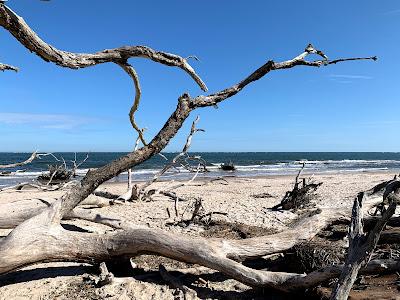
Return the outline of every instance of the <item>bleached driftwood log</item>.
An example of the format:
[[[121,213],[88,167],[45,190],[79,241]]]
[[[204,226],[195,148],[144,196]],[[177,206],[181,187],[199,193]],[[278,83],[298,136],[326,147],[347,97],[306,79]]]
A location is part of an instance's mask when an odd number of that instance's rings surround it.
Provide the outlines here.
[[[163,127],[152,140],[141,148],[95,170],[90,170],[82,180],[59,199],[34,216],[21,223],[5,238],[0,241],[0,274],[32,264],[45,261],[73,261],[100,262],[115,257],[129,257],[145,253],[152,253],[191,263],[196,263],[222,272],[248,285],[270,287],[282,290],[288,290],[309,287],[338,274],[330,270],[321,273],[305,275],[257,270],[244,266],[239,261],[281,251],[298,243],[311,238],[333,218],[338,218],[328,208],[320,214],[298,222],[297,227],[274,235],[238,241],[198,238],[175,234],[156,229],[126,227],[124,230],[106,234],[82,233],[65,230],[60,225],[61,220],[68,217],[99,185],[161,152],[178,131],[193,110],[203,107],[213,106],[235,95],[251,83],[260,79],[271,71],[291,68],[297,66],[307,66],[316,67],[354,60],[376,60],[376,57],[352,58],[329,60],[325,54],[314,48],[310,43],[301,54],[292,59],[281,62],[269,61],[236,85],[207,96],[202,95],[192,98],[187,93],[179,97],[176,109],[170,116]],[[14,36],[20,43],[43,59],[61,66],[76,69],[109,62],[126,65],[128,59],[132,57],[143,57],[165,65],[179,67],[189,74],[203,90],[207,89],[204,83],[185,59],[177,55],[156,51],[144,46],[132,46],[106,50],[92,54],[78,54],[60,50],[42,41],[26,22],[0,1],[0,25]],[[321,60],[307,61],[306,57],[310,54],[320,55]],[[342,211],[344,217],[348,216],[348,212]],[[377,198],[370,198],[371,202],[376,202]]]

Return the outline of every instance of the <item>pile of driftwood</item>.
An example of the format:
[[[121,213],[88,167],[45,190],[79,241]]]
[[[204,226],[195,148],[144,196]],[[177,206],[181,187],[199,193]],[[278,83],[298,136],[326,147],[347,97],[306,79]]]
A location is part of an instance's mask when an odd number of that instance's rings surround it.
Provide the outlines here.
[[[303,163],[301,168],[298,173],[295,179],[294,187],[291,191],[287,191],[280,203],[271,208],[273,210],[281,209],[285,210],[305,208],[305,207],[309,206],[312,199],[316,190],[322,185],[322,182],[317,183],[312,180],[312,176],[307,179],[305,178],[300,179],[300,176],[305,167],[305,163]]]
[[[38,153],[36,150],[28,159],[22,162],[8,164],[6,165],[0,165],[0,169],[9,169],[21,166],[24,166],[30,163],[36,159],[40,159],[45,156],[52,156],[55,161],[59,163],[48,165],[48,171],[44,172],[31,182],[25,182],[19,183],[13,186],[10,186],[0,189],[0,192],[5,191],[14,190],[21,191],[25,189],[37,189],[47,191],[53,191],[67,188],[72,184],[77,183],[70,180],[77,177],[76,173],[79,167],[85,163],[89,157],[88,153],[82,161],[78,162],[76,152],[73,160],[71,160],[71,167],[68,167],[66,161],[62,156],[59,158],[52,153]],[[3,176],[9,176],[22,171],[18,170],[14,172],[10,171],[2,171]]]

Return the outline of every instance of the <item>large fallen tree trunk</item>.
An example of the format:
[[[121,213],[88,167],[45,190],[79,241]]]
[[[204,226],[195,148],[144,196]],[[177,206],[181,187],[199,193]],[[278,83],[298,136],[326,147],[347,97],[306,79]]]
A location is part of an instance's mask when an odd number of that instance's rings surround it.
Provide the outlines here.
[[[282,238],[287,237],[295,238],[295,233],[290,234],[279,234],[263,237],[259,239],[235,241],[220,239],[193,238],[175,234],[156,229],[126,229],[121,232],[102,234],[82,233],[65,230],[58,223],[53,221],[57,219],[58,207],[53,205],[49,210],[28,220],[19,226],[0,243],[0,274],[34,263],[46,261],[64,261],[99,262],[115,257],[131,257],[137,255],[149,253],[160,255],[182,261],[199,264],[222,272],[242,282],[252,286],[265,286],[287,291],[311,287],[340,274],[341,268],[337,267],[329,268],[305,275],[291,273],[271,272],[252,269],[243,265],[235,260],[256,257],[289,248],[283,245]],[[297,227],[297,234],[302,234]],[[314,224],[319,221],[315,219]],[[397,263],[393,264],[398,267]]]
[[[333,214],[335,209],[324,209],[321,213],[305,219],[299,222],[292,228],[276,234],[251,239],[237,240],[212,239],[187,237],[167,232],[157,229],[127,229],[122,232],[110,233],[106,235],[73,232],[63,229],[58,222],[52,222],[57,217],[58,205],[53,205],[40,214],[31,218],[20,225],[0,243],[0,273],[41,261],[83,261],[88,262],[101,261],[111,257],[128,256],[128,257],[146,253],[152,253],[192,263],[200,264],[225,273],[240,281],[253,286],[268,286],[280,289],[292,289],[308,287],[321,281],[312,273],[307,277],[298,274],[258,271],[244,266],[238,262],[245,259],[258,257],[286,250],[301,242],[311,239],[323,228],[331,222],[340,218],[348,218],[350,208],[344,208]],[[381,202],[381,197],[375,195],[366,201],[364,208],[368,209]],[[334,275],[329,271],[324,271],[323,275],[319,274],[325,280],[337,275],[339,271],[336,267]],[[290,285],[279,286],[283,281],[289,281]]]
[[[18,226],[6,237],[0,241],[0,274],[32,264],[47,261],[83,261],[92,263],[123,256],[129,257],[145,253],[152,253],[183,261],[199,264],[220,271],[237,280],[252,286],[262,286],[275,288],[281,290],[289,290],[313,286],[325,279],[337,276],[337,272],[330,269],[321,273],[305,275],[257,270],[244,266],[239,261],[285,250],[302,241],[310,239],[331,220],[339,217],[348,218],[349,214],[347,209],[332,213],[334,209],[322,209],[321,214],[302,220],[293,228],[275,235],[238,241],[187,237],[155,229],[144,229],[125,226],[123,231],[105,234],[81,233],[65,230],[60,224],[61,220],[72,216],[78,206],[104,182],[160,153],[175,135],[193,110],[201,107],[216,106],[221,102],[235,95],[251,83],[260,79],[271,71],[291,68],[297,66],[319,67],[346,61],[361,60],[376,60],[376,57],[350,58],[331,60],[322,52],[316,49],[310,43],[301,54],[292,59],[281,62],[269,61],[238,83],[226,89],[207,96],[200,96],[193,98],[186,94],[179,97],[177,106],[163,127],[149,143],[143,142],[144,146],[98,169],[89,171],[79,184],[75,185],[58,200],[39,212],[25,213],[24,217],[18,220],[29,218]],[[90,54],[78,54],[59,50],[41,40],[25,21],[0,1],[0,25],[13,35],[20,43],[43,59],[61,66],[76,69],[109,62],[115,63],[122,67],[131,77],[137,87],[137,77],[127,60],[132,57],[144,57],[165,65],[179,67],[189,74],[204,91],[207,87],[186,60],[179,56],[154,50],[144,46],[123,47]],[[321,60],[307,61],[306,57],[312,53],[320,56]],[[137,110],[138,100],[134,100],[133,112]],[[371,198],[371,205],[379,200]],[[134,126],[134,121],[132,112],[130,119]]]

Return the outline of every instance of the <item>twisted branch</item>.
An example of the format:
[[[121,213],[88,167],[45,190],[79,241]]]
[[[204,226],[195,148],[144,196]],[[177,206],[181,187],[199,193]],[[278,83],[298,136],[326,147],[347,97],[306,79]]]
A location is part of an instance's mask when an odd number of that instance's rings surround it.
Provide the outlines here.
[[[141,93],[141,89],[140,85],[139,78],[135,69],[126,61],[117,64],[130,76],[133,81],[135,89],[135,95],[134,102],[130,110],[129,114],[130,122],[132,126],[136,131],[138,134],[140,140],[144,146],[147,145],[143,135],[144,130],[140,129],[138,125],[136,124],[135,119],[135,113],[138,109],[140,103]]]
[[[60,50],[42,40],[28,25],[23,18],[19,16],[4,4],[0,2],[0,25],[13,35],[17,40],[29,50],[33,52],[46,61],[51,62],[63,67],[74,69],[84,68],[104,63],[113,62],[118,63],[133,57],[137,57],[146,58],[158,63],[168,66],[174,66],[183,70],[192,77],[202,90],[207,91],[206,85],[190,65],[187,60],[177,55],[169,53],[154,50],[146,46],[128,46],[105,50],[91,54],[87,53],[76,53]]]

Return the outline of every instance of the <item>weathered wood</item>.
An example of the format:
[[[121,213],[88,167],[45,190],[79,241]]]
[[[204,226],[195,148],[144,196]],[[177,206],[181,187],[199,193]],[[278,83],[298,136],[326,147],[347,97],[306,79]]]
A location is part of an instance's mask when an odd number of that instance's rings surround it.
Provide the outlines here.
[[[389,229],[382,232],[380,236],[379,243],[380,244],[400,244],[400,229],[398,228],[392,228],[394,229]]]
[[[107,49],[93,54],[81,53],[74,53],[60,50],[45,42],[26,24],[24,20],[5,5],[0,2],[0,25],[13,35],[23,46],[46,61],[51,62],[63,67],[74,69],[84,68],[110,62],[118,63],[123,62],[132,57],[137,57],[146,58],[165,65],[179,67],[191,76],[196,83],[200,86],[202,90],[207,91],[207,88],[205,84],[185,59],[179,56],[169,53],[154,50],[145,46],[128,46],[112,49]]]
[[[0,71],[5,71],[9,70],[13,71],[18,72],[19,69],[16,67],[9,65],[0,63]]]
[[[309,204],[312,193],[316,191],[322,184],[322,182],[316,183],[311,182],[311,176],[308,181],[304,178],[300,181],[300,176],[305,167],[305,163],[303,163],[301,168],[296,176],[293,189],[286,192],[281,202],[271,208],[272,210],[283,209],[283,210],[298,209],[308,205]],[[300,187],[300,183],[303,185]]]
[[[337,283],[333,289],[330,299],[346,300],[361,268],[364,263],[368,262],[378,242],[381,232],[388,221],[394,213],[396,208],[396,202],[392,201],[386,211],[382,215],[381,219],[376,224],[369,234],[365,234],[363,228],[363,215],[362,206],[366,196],[365,193],[360,193],[355,200],[353,207],[349,235],[349,247],[345,265]]]
[[[0,169],[11,168],[12,168],[25,165],[30,163],[38,157],[38,152],[36,151],[34,152],[33,152],[29,158],[24,161],[10,164],[4,165],[0,165]]]

